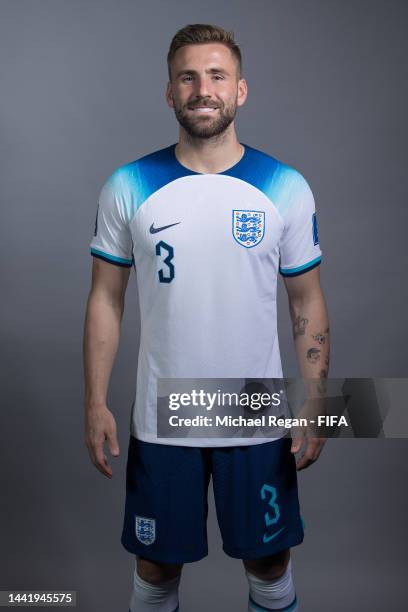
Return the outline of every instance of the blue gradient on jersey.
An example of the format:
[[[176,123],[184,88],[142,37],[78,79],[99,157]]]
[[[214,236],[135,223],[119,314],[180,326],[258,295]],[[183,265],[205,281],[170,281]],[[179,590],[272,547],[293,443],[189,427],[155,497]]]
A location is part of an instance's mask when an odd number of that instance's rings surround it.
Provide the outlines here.
[[[272,202],[281,215],[297,200],[302,190],[305,181],[299,172],[287,165],[280,162],[273,157],[245,144],[245,153],[240,162],[228,170],[219,174],[231,176],[245,181],[262,191]]]
[[[180,164],[175,155],[175,143],[120,167],[110,176],[110,183],[116,194],[122,194],[124,208],[130,221],[138,209],[148,197],[172,181],[185,176],[204,176],[205,174],[196,172]],[[243,144],[245,148],[244,155],[233,167],[216,174],[234,177],[247,182],[264,193],[271,201],[282,216],[293,205],[307,184],[301,174],[291,167],[280,162],[271,156],[247,145]]]
[[[174,145],[172,145],[163,149],[156,151],[130,163],[120,167],[114,172],[110,178],[111,185],[116,194],[121,193],[124,197],[124,203],[128,216],[128,220],[132,219],[137,210],[148,197],[169,183],[184,176],[198,174],[180,165],[172,153]]]

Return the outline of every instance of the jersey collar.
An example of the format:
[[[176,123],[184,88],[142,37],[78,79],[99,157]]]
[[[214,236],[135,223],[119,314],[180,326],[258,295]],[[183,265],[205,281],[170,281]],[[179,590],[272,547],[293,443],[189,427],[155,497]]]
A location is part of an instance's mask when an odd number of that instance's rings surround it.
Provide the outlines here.
[[[249,147],[243,143],[239,143],[244,147],[244,152],[240,159],[234,165],[227,169],[221,172],[215,173],[202,173],[194,171],[188,168],[179,162],[176,156],[175,152],[176,142],[169,147],[171,156],[175,164],[178,168],[178,170],[183,172],[183,174],[192,175],[199,175],[204,176],[208,174],[215,175],[235,175],[239,170],[246,162],[248,155],[248,151]]]

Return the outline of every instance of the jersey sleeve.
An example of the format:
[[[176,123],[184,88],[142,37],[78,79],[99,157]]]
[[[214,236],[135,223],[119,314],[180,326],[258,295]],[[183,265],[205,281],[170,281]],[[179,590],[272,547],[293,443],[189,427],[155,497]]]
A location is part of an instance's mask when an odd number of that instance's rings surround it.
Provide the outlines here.
[[[322,255],[319,242],[315,202],[312,192],[307,182],[300,173],[294,171],[290,189],[290,203],[283,217],[284,221],[284,227],[280,243],[280,266],[279,270],[282,276],[296,276],[307,272],[320,264]]]
[[[126,267],[131,267],[133,263],[133,247],[132,238],[129,226],[125,194],[121,186],[121,180],[116,171],[104,184],[100,193],[95,220],[94,234],[90,246],[90,251],[91,255],[113,264]]]

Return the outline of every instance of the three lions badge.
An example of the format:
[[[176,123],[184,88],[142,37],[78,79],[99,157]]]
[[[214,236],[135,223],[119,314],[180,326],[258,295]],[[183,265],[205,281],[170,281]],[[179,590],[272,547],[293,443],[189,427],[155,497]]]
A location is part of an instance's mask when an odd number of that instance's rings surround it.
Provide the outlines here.
[[[265,212],[261,211],[247,210],[236,210],[234,209],[232,213],[232,230],[234,238],[239,244],[247,248],[250,248],[255,246],[261,242],[264,236],[265,228]]]
[[[156,530],[155,528],[156,524],[155,519],[138,516],[136,516],[135,531],[137,539],[142,543],[146,545],[150,545],[155,541],[156,535]]]

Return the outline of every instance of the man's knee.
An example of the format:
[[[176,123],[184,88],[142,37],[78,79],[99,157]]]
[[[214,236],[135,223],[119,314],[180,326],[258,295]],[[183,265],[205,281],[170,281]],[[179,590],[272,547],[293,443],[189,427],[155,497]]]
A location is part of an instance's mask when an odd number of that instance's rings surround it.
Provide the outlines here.
[[[142,579],[152,584],[158,584],[172,579],[181,574],[183,564],[172,564],[156,562],[145,559],[137,555],[136,560],[137,573]]]
[[[256,559],[243,559],[243,563],[247,571],[264,580],[274,580],[280,578],[285,572],[290,559],[290,549],[286,549],[276,554]]]

